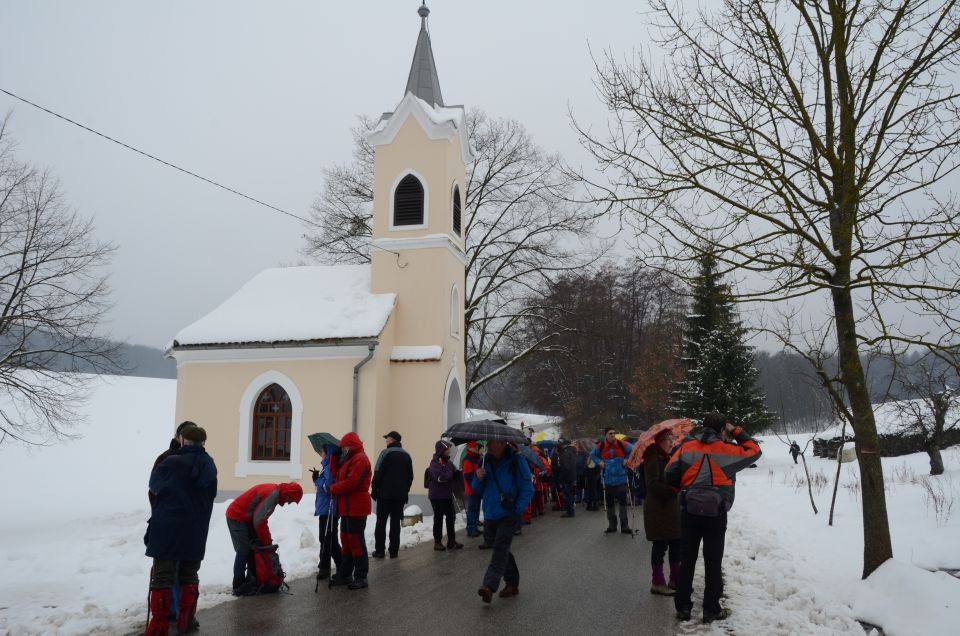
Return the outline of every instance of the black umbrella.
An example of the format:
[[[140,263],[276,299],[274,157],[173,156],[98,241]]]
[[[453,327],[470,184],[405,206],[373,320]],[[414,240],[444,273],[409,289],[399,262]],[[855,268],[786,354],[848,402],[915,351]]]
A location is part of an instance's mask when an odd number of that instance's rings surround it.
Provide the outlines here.
[[[444,432],[443,437],[447,437],[457,444],[470,441],[491,440],[527,445],[531,442],[520,430],[509,427],[503,423],[492,420],[480,420],[457,423],[452,426]]]

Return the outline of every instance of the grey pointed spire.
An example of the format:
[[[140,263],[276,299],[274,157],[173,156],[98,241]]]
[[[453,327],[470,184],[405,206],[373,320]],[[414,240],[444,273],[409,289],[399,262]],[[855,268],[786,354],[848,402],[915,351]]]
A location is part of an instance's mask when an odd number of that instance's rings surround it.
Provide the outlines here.
[[[431,41],[427,27],[427,18],[430,12],[424,2],[418,9],[418,14],[421,18],[421,26],[406,88],[406,92],[411,92],[417,97],[432,105],[444,106],[437,72],[432,51]]]

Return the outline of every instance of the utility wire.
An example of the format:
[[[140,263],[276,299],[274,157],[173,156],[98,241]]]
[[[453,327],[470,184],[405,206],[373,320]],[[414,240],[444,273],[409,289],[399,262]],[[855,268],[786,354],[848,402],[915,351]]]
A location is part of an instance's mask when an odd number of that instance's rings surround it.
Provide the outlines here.
[[[98,131],[0,87],[0,92],[89,132],[159,163],[255,203],[300,221],[314,227],[321,228],[322,226],[308,219],[260,200],[167,161],[141,150]],[[404,268],[407,264],[400,264],[400,253],[376,245],[371,241],[368,246],[396,255],[399,267]]]
[[[0,91],[18,100],[98,136],[157,162],[255,203],[313,226],[319,227],[319,225],[310,220],[260,200],[186,169],[125,143],[33,102],[0,87]]]

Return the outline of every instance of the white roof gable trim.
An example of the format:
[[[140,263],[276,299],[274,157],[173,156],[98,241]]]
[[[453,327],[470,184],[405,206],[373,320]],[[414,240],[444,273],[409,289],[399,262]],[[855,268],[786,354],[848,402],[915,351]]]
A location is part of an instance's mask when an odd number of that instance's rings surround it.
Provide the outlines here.
[[[257,275],[210,313],[180,331],[175,337],[172,346],[299,342],[376,337],[381,333],[395,305],[396,293],[370,294],[370,265],[345,265],[340,266],[310,266],[267,269]]]
[[[435,345],[429,346],[393,346],[391,353],[390,360],[394,362],[429,361],[437,361],[441,359],[443,350],[442,346]]]
[[[443,139],[450,141],[459,136],[462,160],[465,165],[469,164],[474,158],[466,128],[464,108],[460,106],[451,107],[433,106],[415,96],[412,92],[408,92],[401,101],[393,113],[385,114],[376,127],[367,134],[367,141],[374,146],[384,145],[392,142],[409,116],[413,116],[431,140]]]

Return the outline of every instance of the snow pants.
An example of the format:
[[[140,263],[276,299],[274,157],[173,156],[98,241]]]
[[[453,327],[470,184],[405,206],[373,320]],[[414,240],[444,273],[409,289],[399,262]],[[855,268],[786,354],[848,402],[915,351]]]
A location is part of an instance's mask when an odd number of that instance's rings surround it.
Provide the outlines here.
[[[341,522],[342,574],[338,569],[338,577],[345,578],[352,576],[357,579],[366,579],[369,568],[369,564],[365,538],[366,517],[342,517]]]
[[[722,564],[727,523],[727,515],[726,510],[716,517],[699,516],[690,514],[684,510],[681,514],[681,568],[674,600],[677,611],[692,609],[692,588],[695,569],[702,540],[705,572],[705,584],[703,600],[703,611],[715,613],[721,611],[720,600],[723,591]]]
[[[616,506],[619,502],[619,516],[621,529],[625,529],[629,528],[627,504],[627,486],[626,484],[617,486],[605,486],[604,491],[609,528],[617,528],[617,521]]]
[[[341,550],[338,538],[338,517],[335,515],[332,516],[324,515],[318,517],[319,521],[319,533],[321,544],[320,559],[318,565],[318,570],[329,571],[331,568],[331,561],[339,568],[341,560]]]

